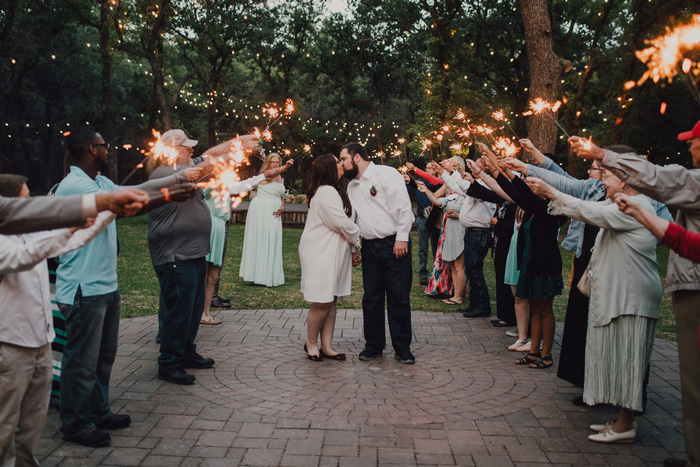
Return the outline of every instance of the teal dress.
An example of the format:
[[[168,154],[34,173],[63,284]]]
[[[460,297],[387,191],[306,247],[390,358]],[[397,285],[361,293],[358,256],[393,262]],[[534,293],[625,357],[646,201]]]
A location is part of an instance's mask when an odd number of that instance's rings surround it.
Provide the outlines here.
[[[212,226],[210,238],[210,252],[206,257],[206,261],[211,263],[218,267],[222,266],[225,242],[226,238],[226,223],[230,218],[230,195],[225,191],[223,198],[219,195],[213,196],[212,191],[208,188],[205,192],[205,201],[212,215]]]
[[[285,189],[283,184],[272,181],[272,183],[257,185],[257,195],[251,202],[247,213],[243,246],[239,275],[246,281],[270,287],[284,284],[284,277],[282,251],[282,224],[281,217],[276,217],[272,214],[280,209]]]

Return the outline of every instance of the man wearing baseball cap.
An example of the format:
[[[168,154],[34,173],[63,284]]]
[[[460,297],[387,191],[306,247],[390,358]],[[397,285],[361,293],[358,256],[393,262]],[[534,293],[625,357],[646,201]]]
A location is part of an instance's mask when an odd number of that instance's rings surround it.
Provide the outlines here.
[[[579,157],[597,159],[603,167],[613,172],[626,183],[645,195],[678,209],[676,222],[691,231],[700,232],[700,153],[700,120],[691,130],[678,134],[678,140],[689,142],[693,165],[692,170],[678,165],[658,166],[634,154],[617,154],[602,149],[579,137],[570,138],[571,147]],[[683,427],[686,444],[687,461],[670,458],[664,461],[664,466],[700,466],[700,388],[700,353],[698,349],[698,328],[700,324],[700,264],[681,257],[671,250],[669,258],[665,291],[672,293],[676,323],[682,398]]]
[[[179,129],[173,129],[165,132],[161,137],[161,142],[166,146],[175,148],[181,146],[193,148],[198,144],[198,140],[193,140],[188,138],[183,130]]]

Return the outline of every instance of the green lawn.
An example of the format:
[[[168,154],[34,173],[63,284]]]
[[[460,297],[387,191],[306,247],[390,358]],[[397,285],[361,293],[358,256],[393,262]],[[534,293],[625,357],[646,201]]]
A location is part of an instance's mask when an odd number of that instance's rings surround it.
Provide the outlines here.
[[[238,277],[244,228],[242,224],[233,224],[229,231],[227,255],[222,272],[220,295],[230,298],[234,307],[244,309],[265,309],[308,308],[308,303],[304,301],[299,289],[300,283],[300,269],[297,249],[302,229],[284,228],[284,270],[286,283],[282,286],[270,288],[248,284]],[[122,300],[122,316],[127,317],[155,314],[158,308],[158,283],[150,261],[146,240],[147,216],[117,220],[120,251],[118,266],[119,284]],[[455,311],[439,301],[425,296],[415,273],[411,297],[412,308],[416,310],[442,312]],[[670,295],[663,296],[657,334],[661,338],[675,341],[675,326]],[[562,248],[562,257],[564,261],[564,280],[567,287],[563,294],[555,299],[554,305],[557,321],[563,321],[568,293],[568,280],[571,269],[571,254]],[[339,301],[338,308],[361,308],[362,288],[361,268],[353,268],[353,294]],[[492,259],[487,257],[484,271],[492,298],[492,306],[495,311],[495,281]],[[661,266],[660,273],[663,281],[665,277],[669,250],[663,246],[658,248],[658,255]],[[412,232],[414,268],[417,268],[417,232]]]

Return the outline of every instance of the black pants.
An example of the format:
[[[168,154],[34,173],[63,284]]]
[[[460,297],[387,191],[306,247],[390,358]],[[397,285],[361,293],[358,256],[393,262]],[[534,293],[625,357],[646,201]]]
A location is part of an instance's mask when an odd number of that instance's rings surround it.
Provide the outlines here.
[[[516,323],[513,294],[510,285],[504,283],[505,270],[506,266],[506,262],[498,262],[494,261],[494,265],[496,281],[497,318],[507,323],[512,324]]]
[[[412,276],[411,246],[409,241],[407,254],[397,260],[394,254],[394,235],[383,239],[362,241],[362,265],[364,294],[362,302],[363,310],[364,331],[367,348],[375,352],[380,352],[386,347],[384,309],[386,299],[387,311],[390,334],[394,351],[400,355],[406,352],[410,352],[410,345],[412,338],[410,296]]]
[[[578,290],[577,286],[590,260],[590,255],[583,254],[578,258],[574,257],[573,274],[572,282],[567,307],[557,376],[579,387],[583,387],[585,367],[585,353],[587,330],[589,299]]]

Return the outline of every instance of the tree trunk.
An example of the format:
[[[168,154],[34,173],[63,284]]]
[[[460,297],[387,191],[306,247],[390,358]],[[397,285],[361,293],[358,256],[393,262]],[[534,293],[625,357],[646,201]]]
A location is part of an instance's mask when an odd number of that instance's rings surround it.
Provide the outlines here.
[[[146,55],[150,65],[153,77],[155,100],[161,113],[161,120],[163,132],[172,129],[171,109],[165,94],[164,84],[165,80],[164,75],[164,61],[163,34],[165,31],[165,25],[167,17],[167,12],[171,2],[170,0],[160,0],[157,17],[152,27],[146,50]]]
[[[111,18],[109,12],[110,5],[108,1],[102,0],[100,4],[100,51],[102,63],[101,106],[103,133],[104,140],[113,146],[108,161],[108,172],[107,176],[116,183],[118,179],[118,153],[117,149],[114,145],[115,141],[114,128],[111,113],[111,85],[112,63],[112,55],[110,51],[110,30]]]
[[[562,69],[558,58],[553,49],[551,22],[546,0],[520,0],[524,24],[524,29],[530,76],[530,100],[540,98],[549,103],[554,103],[557,97]],[[558,116],[547,109],[530,117],[529,138],[537,148],[544,152],[554,152],[558,130],[555,120]]]
[[[159,107],[162,126],[164,131],[172,130],[172,123],[170,107],[165,94],[164,83],[165,82],[163,68],[162,42],[159,41],[158,51],[149,57],[149,61],[152,70],[153,76],[155,99]]]

